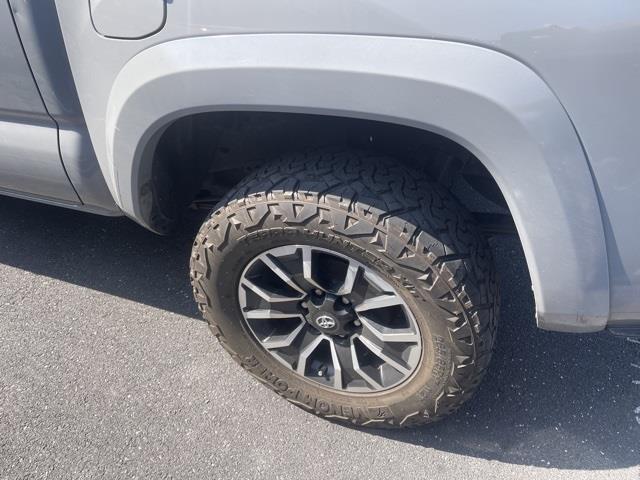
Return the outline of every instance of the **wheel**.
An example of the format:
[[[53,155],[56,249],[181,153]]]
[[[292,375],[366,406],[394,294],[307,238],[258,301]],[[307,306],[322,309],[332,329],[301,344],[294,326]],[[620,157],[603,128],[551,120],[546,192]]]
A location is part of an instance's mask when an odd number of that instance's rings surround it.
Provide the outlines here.
[[[320,150],[287,156],[256,171],[231,192],[206,220],[196,238],[191,258],[191,279],[197,304],[224,348],[248,372],[289,401],[322,417],[364,426],[399,427],[432,422],[456,410],[475,391],[487,368],[495,338],[498,296],[490,250],[466,212],[445,191],[418,172],[406,169],[397,161],[358,151]]]

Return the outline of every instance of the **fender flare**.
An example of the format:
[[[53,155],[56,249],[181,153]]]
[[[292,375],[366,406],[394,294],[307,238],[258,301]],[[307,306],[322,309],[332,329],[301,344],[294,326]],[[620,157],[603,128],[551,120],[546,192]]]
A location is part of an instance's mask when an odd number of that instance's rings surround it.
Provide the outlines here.
[[[431,130],[458,142],[478,157],[495,179],[511,211],[524,249],[534,292],[539,327],[564,331],[596,331],[605,327],[609,314],[609,277],[604,231],[597,193],[586,156],[567,113],[545,82],[527,66],[504,54],[478,46],[437,40],[349,35],[300,34],[249,34],[187,38],[161,43],[139,53],[125,65],[112,86],[106,116],[107,165],[101,165],[123,211],[149,228],[140,191],[140,180],[149,169],[148,146],[163,128],[179,117],[197,112],[239,110],[317,113],[385,121]]]

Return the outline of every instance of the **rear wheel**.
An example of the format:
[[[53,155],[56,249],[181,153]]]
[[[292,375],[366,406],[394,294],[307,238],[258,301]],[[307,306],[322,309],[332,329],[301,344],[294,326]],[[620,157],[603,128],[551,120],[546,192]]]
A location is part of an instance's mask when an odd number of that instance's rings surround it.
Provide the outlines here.
[[[457,409],[475,390],[486,370],[494,340],[498,298],[492,260],[485,242],[464,210],[444,191],[417,172],[407,170],[396,161],[359,152],[331,150],[287,156],[255,172],[226,197],[202,227],[195,241],[191,261],[191,276],[196,300],[211,329],[234,359],[259,380],[296,405],[330,419],[371,426],[405,426],[431,422]]]

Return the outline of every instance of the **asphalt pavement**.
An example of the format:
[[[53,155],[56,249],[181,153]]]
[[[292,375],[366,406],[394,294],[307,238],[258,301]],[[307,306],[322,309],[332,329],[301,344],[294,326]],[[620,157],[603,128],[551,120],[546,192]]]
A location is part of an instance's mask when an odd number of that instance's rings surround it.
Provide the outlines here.
[[[524,259],[516,238],[502,237],[493,242],[500,276],[502,312],[497,348],[488,375],[475,398],[453,417],[438,424],[414,430],[395,431],[357,430],[323,421],[291,405],[257,383],[228,358],[201,321],[190,294],[187,260],[199,219],[194,214],[175,237],[158,237],[124,218],[106,218],[0,197],[0,478],[195,478],[246,479],[257,478],[342,479],[575,479],[640,480],[640,343],[606,334],[575,335],[546,332],[534,328],[533,301]]]

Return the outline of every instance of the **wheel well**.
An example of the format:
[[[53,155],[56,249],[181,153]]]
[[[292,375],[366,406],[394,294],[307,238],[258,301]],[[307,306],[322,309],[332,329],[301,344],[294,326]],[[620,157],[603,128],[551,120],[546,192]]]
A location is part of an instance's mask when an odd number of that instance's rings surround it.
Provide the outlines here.
[[[261,164],[290,151],[334,145],[344,145],[392,156],[411,167],[425,170],[430,177],[451,191],[464,206],[475,215],[481,225],[489,233],[504,233],[515,232],[508,209],[497,184],[481,162],[466,149],[446,137],[420,129],[391,123],[351,118],[312,114],[232,111],[193,114],[176,120],[163,130],[157,142],[153,156],[150,180],[139,187],[141,194],[151,194],[150,222],[156,231],[167,232],[171,230],[187,207],[211,208],[241,179]]]

